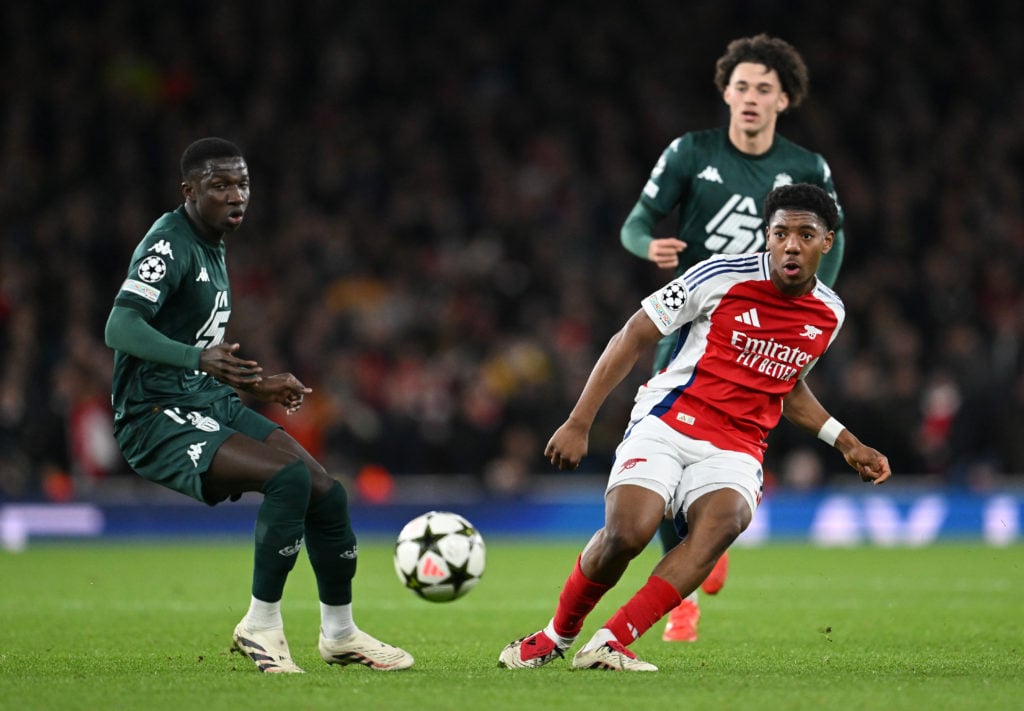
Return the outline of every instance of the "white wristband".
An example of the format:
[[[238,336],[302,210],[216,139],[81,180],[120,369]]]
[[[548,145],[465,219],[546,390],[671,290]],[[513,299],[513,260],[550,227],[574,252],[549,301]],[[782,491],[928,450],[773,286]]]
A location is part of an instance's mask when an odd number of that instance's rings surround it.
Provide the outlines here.
[[[837,439],[840,434],[846,427],[833,417],[829,417],[829,419],[825,422],[817,433],[817,437],[826,443],[830,446],[834,446]]]

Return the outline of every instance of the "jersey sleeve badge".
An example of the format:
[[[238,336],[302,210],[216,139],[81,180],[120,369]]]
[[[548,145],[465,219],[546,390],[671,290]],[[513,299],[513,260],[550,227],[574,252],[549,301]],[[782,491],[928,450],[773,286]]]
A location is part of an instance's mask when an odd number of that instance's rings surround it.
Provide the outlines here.
[[[154,255],[149,255],[140,262],[137,272],[139,276],[144,282],[149,283],[159,282],[167,274],[167,267],[162,257]]]
[[[687,292],[685,286],[677,281],[673,281],[665,287],[661,292],[659,298],[666,308],[672,311],[677,311],[685,305],[687,296]]]

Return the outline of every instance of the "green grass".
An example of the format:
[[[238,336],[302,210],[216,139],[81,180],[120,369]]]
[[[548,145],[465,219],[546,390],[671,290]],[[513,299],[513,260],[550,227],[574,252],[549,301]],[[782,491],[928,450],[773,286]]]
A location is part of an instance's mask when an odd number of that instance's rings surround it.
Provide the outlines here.
[[[507,539],[489,541],[487,574],[477,590],[448,605],[423,602],[399,586],[391,566],[389,545],[370,541],[362,544],[354,613],[361,627],[412,652],[418,661],[411,671],[393,674],[324,666],[316,652],[318,609],[309,565],[302,559],[285,590],[284,612],[293,655],[308,674],[291,676],[259,675],[249,662],[229,653],[230,633],[247,606],[251,549],[239,542],[141,543],[76,545],[38,544],[19,554],[0,553],[0,709],[132,709],[190,711],[222,709],[618,709],[710,708],[719,709],[1017,709],[1024,696],[1024,549],[951,544],[919,549],[820,549],[796,544],[734,550],[729,581],[720,596],[704,597],[700,642],[663,644],[660,624],[632,647],[641,657],[660,666],[659,674],[637,675],[571,671],[566,660],[536,671],[498,670],[495,659],[504,644],[545,624],[581,543],[518,543]],[[659,555],[649,548],[587,621],[587,636],[642,583]]]

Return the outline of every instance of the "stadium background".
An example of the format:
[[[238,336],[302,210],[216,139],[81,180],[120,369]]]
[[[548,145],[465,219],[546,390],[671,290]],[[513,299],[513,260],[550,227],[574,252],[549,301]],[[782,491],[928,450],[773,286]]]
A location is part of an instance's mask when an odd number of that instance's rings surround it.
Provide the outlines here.
[[[814,389],[839,419],[890,456],[897,477],[884,500],[861,496],[839,456],[784,424],[772,437],[767,466],[779,520],[805,520],[789,533],[807,535],[817,515],[840,517],[867,539],[873,499],[908,540],[943,512],[937,531],[976,536],[1000,525],[1018,535],[1024,472],[1024,380],[1022,372],[1024,217],[1022,175],[1024,84],[1018,81],[1024,8],[1007,0],[986,3],[866,0],[844,6],[803,1],[578,3],[510,2],[380,2],[68,3],[44,1],[3,5],[0,128],[0,524],[15,542],[48,516],[38,503],[63,503],[102,533],[160,532],[164,514],[140,513],[139,504],[160,504],[169,519],[216,527],[206,510],[188,509],[128,473],[109,437],[110,352],[102,345],[103,324],[135,243],[158,215],[179,203],[177,156],[194,137],[217,134],[235,140],[248,156],[255,191],[244,229],[230,239],[228,256],[236,299],[230,336],[268,369],[292,370],[316,392],[289,428],[349,483],[362,508],[356,523],[382,532],[414,508],[446,503],[486,515],[500,527],[529,528],[514,512],[542,513],[591,528],[607,466],[631,400],[632,387],[623,385],[602,412],[582,476],[555,475],[540,455],[547,438],[568,411],[603,344],[644,295],[667,278],[620,248],[617,231],[663,146],[680,133],[724,123],[727,115],[712,83],[713,64],[731,38],[766,31],[795,43],[811,68],[811,98],[779,123],[780,133],[828,157],[846,213],[847,254],[837,287],[849,310],[848,326],[813,376]],[[251,526],[244,502],[235,512]]]

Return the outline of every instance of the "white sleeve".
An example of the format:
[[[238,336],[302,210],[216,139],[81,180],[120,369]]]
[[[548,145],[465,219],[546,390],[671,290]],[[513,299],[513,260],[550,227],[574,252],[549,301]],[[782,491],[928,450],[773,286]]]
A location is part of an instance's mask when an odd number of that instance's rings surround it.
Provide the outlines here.
[[[698,300],[687,288],[682,278],[677,278],[655,292],[646,297],[642,302],[642,307],[661,332],[666,335],[674,332],[695,318],[699,310]]]

